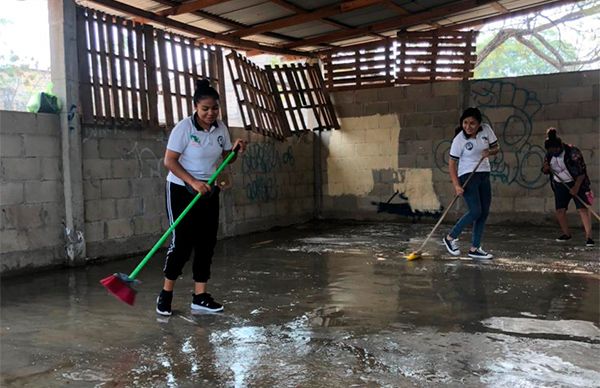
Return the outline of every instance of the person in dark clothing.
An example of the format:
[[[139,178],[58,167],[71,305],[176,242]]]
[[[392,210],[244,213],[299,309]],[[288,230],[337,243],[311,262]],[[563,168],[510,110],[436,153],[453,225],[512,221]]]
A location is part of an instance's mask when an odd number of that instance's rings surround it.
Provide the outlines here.
[[[555,200],[556,216],[563,234],[557,238],[557,242],[565,242],[571,239],[566,213],[569,202],[573,199],[582,221],[585,232],[586,246],[593,247],[591,214],[583,202],[591,206],[593,199],[590,180],[588,176],[585,162],[581,151],[576,147],[562,142],[561,138],[557,136],[557,128],[550,127],[547,131],[547,136],[544,145],[547,152],[542,169],[543,173],[550,175],[550,184],[554,194]]]
[[[207,291],[207,283],[209,279],[213,253],[216,244],[219,218],[219,186],[209,186],[207,182],[215,171],[221,158],[226,158],[233,149],[239,145],[239,153],[244,152],[246,145],[245,141],[238,138],[232,146],[228,129],[223,122],[217,119],[219,112],[219,96],[216,90],[212,88],[207,80],[199,80],[193,99],[195,110],[193,115],[182,120],[174,127],[170,134],[163,162],[169,171],[167,178],[166,199],[167,213],[171,225],[197,194],[202,192],[202,197],[181,221],[172,233],[172,239],[165,259],[163,288],[157,299],[156,313],[165,316],[171,315],[171,306],[174,286],[193,250],[194,254],[193,265],[194,292],[191,305],[192,310],[212,312],[223,311],[223,306],[215,301]]]

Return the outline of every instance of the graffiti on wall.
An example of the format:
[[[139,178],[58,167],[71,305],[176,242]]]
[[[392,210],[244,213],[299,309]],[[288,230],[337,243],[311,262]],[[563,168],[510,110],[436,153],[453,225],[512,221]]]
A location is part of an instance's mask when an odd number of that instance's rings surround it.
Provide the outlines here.
[[[252,143],[247,149],[242,156],[242,174],[249,180],[245,187],[247,198],[252,201],[268,202],[277,199],[279,194],[276,171],[285,166],[294,167],[295,161],[291,145],[283,153],[278,150],[274,143]]]
[[[539,112],[542,106],[535,93],[526,89],[518,87],[513,83],[499,80],[484,80],[472,82],[471,97],[474,105],[481,109],[484,121],[492,124],[499,141],[500,152],[490,159],[492,178],[508,185],[515,184],[528,189],[537,189],[542,187],[548,182],[541,170],[545,153],[540,145],[531,143],[534,116]],[[452,139],[446,139],[435,144],[433,149],[436,167],[445,172],[448,172],[448,155]]]

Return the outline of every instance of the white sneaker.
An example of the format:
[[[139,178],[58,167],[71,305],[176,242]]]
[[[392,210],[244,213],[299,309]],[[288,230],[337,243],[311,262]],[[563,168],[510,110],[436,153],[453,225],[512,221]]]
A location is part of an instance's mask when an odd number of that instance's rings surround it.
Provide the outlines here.
[[[443,243],[447,250],[451,255],[456,256],[460,255],[460,251],[457,243],[458,239],[448,240],[445,235],[442,240]]]
[[[473,251],[469,250],[468,255],[470,257],[476,259],[493,259],[493,255],[490,254],[486,252],[480,247],[476,249],[478,250]]]

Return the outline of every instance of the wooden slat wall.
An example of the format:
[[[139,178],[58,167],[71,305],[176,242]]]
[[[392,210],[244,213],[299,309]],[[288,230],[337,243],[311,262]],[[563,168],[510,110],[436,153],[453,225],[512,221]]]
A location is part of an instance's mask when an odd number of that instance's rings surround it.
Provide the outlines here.
[[[226,56],[231,77],[238,102],[244,127],[254,132],[281,140],[291,135],[290,129],[286,120],[282,113],[282,106],[280,102],[271,91],[270,83],[266,73],[253,63],[234,51],[233,51]]]
[[[133,128],[157,128],[165,126],[170,129],[179,121],[193,112],[193,96],[196,80],[202,78],[208,79],[221,95],[222,117],[226,122],[226,97],[221,48],[197,44],[189,38],[156,29],[149,25],[144,25],[83,7],[78,7],[77,15],[80,85],[82,125]]]
[[[82,106],[82,124],[97,126],[118,126],[127,128],[158,127],[158,122],[149,114],[154,108],[149,106],[149,92],[146,79],[146,50],[148,34],[144,31],[149,27],[139,25],[121,18],[78,6],[78,44],[80,63],[80,98]]]
[[[271,90],[280,104],[280,108],[284,112],[290,128],[294,131],[313,130],[326,130],[339,129],[337,118],[329,96],[325,89],[325,84],[320,71],[318,65],[300,64],[293,64],[280,66],[266,66],[265,70],[271,83]]]
[[[473,31],[461,31],[436,30],[427,32],[403,32],[398,34],[398,57],[402,59],[397,61],[396,83],[405,84],[446,80],[460,80],[467,79],[473,76],[473,71],[476,59],[475,50],[475,40],[477,33]]]
[[[187,37],[162,31],[156,30],[158,49],[159,66],[158,71],[161,75],[159,89],[159,95],[162,90],[166,126],[170,128],[182,119],[192,114],[194,109],[193,102],[193,96],[195,89],[195,80],[200,79],[208,79],[211,84],[220,94],[222,111],[226,113],[224,78],[219,74],[216,63],[222,54],[220,48],[212,48],[206,45],[198,45],[191,39]]]
[[[396,39],[392,38],[328,51],[323,57],[325,72],[325,84],[328,90],[343,90],[368,88],[447,80],[462,80],[472,77],[476,59],[475,50],[476,31],[467,31],[435,30],[427,32],[401,32]]]
[[[355,89],[390,86],[394,85],[394,69],[393,65],[395,61],[393,49],[394,38],[389,38],[382,40],[328,51],[327,56],[324,58],[325,80],[328,90]]]

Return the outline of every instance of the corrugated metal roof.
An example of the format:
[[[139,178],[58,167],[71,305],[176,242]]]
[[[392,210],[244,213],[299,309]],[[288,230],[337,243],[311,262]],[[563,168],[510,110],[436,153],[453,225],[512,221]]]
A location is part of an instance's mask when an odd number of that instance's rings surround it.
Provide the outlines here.
[[[127,6],[151,13],[150,23],[154,25],[165,25],[170,29],[180,29],[171,20],[220,34],[231,31],[241,31],[241,38],[228,34],[217,36],[225,45],[244,46],[244,42],[249,42],[248,47],[253,50],[257,49],[256,41],[261,43],[266,51],[295,54],[304,51],[314,52],[331,46],[348,45],[375,39],[373,33],[385,36],[394,36],[400,27],[410,31],[429,30],[440,26],[444,27],[472,22],[495,16],[509,16],[510,12],[536,7],[563,4],[567,1],[551,0],[511,0],[487,1],[485,5],[474,7],[464,0],[406,0],[378,1],[338,0],[225,0],[218,4],[177,15],[172,5],[188,5],[195,3],[189,0],[77,0],[80,4],[119,16],[130,17],[132,12]],[[169,16],[161,16],[164,10],[170,11]],[[359,27],[355,31],[344,26]],[[322,18],[313,17],[316,11]],[[252,28],[247,33],[243,33],[245,28]],[[276,21],[274,25],[260,26]],[[197,32],[187,31],[197,37]],[[143,19],[148,20],[147,13]],[[410,16],[421,15],[416,18]]]

